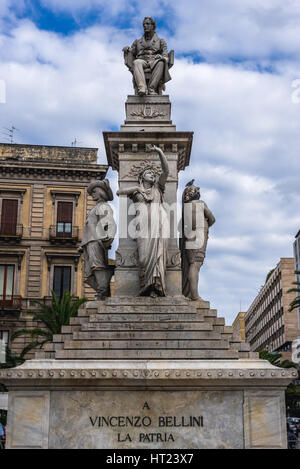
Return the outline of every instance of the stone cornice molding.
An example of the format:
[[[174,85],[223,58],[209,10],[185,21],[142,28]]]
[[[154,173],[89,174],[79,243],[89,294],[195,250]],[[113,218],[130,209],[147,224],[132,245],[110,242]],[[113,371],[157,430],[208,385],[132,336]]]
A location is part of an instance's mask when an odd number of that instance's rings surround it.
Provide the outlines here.
[[[73,387],[111,386],[124,387],[128,386],[161,387],[170,387],[182,385],[196,389],[205,388],[210,386],[226,388],[239,388],[251,385],[262,387],[273,385],[277,387],[286,387],[291,381],[297,377],[297,371],[293,369],[284,369],[275,367],[262,360],[248,360],[224,361],[220,364],[196,361],[190,365],[183,361],[183,363],[178,362],[168,363],[143,361],[138,364],[134,362],[131,364],[127,361],[122,362],[80,361],[44,360],[32,360],[17,368],[0,370],[0,380],[9,387],[26,386],[46,386],[54,387],[63,385]]]

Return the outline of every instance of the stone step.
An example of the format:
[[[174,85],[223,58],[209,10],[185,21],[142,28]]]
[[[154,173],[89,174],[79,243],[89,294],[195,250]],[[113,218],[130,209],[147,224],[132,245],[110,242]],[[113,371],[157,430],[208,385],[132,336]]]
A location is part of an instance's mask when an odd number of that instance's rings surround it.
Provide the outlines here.
[[[85,341],[67,340],[64,345],[64,350],[70,349],[73,350],[127,350],[137,349],[141,350],[156,349],[170,349],[175,350],[186,349],[205,350],[220,349],[224,350],[229,348],[229,345],[227,341],[217,340],[147,340],[140,341],[134,340],[113,340],[109,341],[99,340],[89,340]]]
[[[109,360],[140,359],[156,359],[160,360],[164,359],[168,360],[177,359],[239,359],[239,352],[232,350],[165,350],[167,349],[161,350],[158,349],[154,350],[144,350],[138,349],[136,350],[62,350],[56,352],[56,359],[65,360],[92,360],[105,359]],[[242,352],[240,353],[247,354],[247,352]]]
[[[84,323],[88,322],[89,318],[89,316],[85,316],[83,317],[74,317],[70,318],[70,323],[71,327],[73,325],[80,325]]]
[[[78,310],[78,317],[87,316],[91,314],[96,314],[98,312],[98,308],[83,308]]]
[[[118,314],[116,313],[91,315],[89,319],[89,323],[106,321],[113,322],[129,321],[132,322],[182,322],[202,322],[205,320],[201,316],[196,314],[190,313],[170,313],[137,313]],[[74,320],[80,318],[71,318]],[[76,324],[79,322],[73,322]]]
[[[156,305],[160,306],[165,305],[187,305],[191,304],[196,306],[203,305],[209,308],[209,302],[202,300],[198,302],[192,302],[186,298],[182,296],[174,297],[160,297],[156,298],[144,297],[136,296],[138,297],[111,297],[106,299],[105,302],[100,302],[101,304],[110,305],[115,305],[113,304],[122,305]],[[98,307],[99,303],[98,301],[91,301],[86,304],[86,307]]]
[[[217,310],[200,310],[198,309],[197,311],[199,315],[204,317],[207,318],[205,317],[210,317],[214,318],[217,317]]]
[[[210,331],[168,331],[170,330],[162,331],[156,331],[150,330],[148,331],[101,331],[77,332],[73,333],[73,337],[69,335],[65,339],[76,340],[119,340],[117,339],[126,340],[143,340],[147,339],[154,340],[222,340],[221,334]]]
[[[166,331],[164,330],[173,331],[212,331],[213,329],[212,324],[201,322],[159,322],[155,321],[151,322],[139,322],[141,321],[133,322],[122,321],[118,322],[108,322],[101,322],[87,323],[83,324],[80,330],[85,331],[114,331]]]
[[[224,326],[225,324],[225,319],[221,317],[211,317],[207,316],[209,317],[204,317],[204,320],[211,323],[212,324],[216,326]]]
[[[85,315],[89,315],[97,313],[102,314],[123,314],[134,313],[139,314],[146,313],[159,314],[157,313],[170,314],[187,313],[198,314],[196,308],[189,305],[176,305],[178,306],[170,305],[165,306],[151,305],[112,305],[108,306],[106,305],[97,309],[99,310],[91,309],[86,309]]]

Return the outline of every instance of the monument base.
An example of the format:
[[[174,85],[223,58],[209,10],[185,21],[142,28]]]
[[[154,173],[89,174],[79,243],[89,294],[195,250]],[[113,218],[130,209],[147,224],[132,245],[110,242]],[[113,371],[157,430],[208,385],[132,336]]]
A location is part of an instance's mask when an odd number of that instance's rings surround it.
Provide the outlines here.
[[[17,368],[0,371],[0,378],[9,388],[9,404],[7,438],[7,447],[11,449],[39,448],[72,449],[138,449],[142,448],[159,449],[181,448],[185,449],[226,448],[240,449],[245,448],[286,448],[286,431],[284,390],[297,373],[293,370],[281,370],[262,360],[233,360],[154,360],[106,360],[98,361],[32,360]]]

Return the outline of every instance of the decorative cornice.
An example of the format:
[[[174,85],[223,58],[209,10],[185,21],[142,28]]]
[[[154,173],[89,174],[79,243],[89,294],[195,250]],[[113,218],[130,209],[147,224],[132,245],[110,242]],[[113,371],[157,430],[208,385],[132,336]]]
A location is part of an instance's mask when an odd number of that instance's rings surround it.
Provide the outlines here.
[[[76,208],[78,205],[78,200],[81,194],[81,192],[79,191],[71,191],[60,189],[58,190],[52,190],[50,191],[52,198],[52,204],[55,205],[56,196],[70,196],[76,199]]]
[[[39,166],[31,166],[26,163],[18,165],[10,165],[1,163],[0,170],[0,178],[5,178],[10,179],[14,177],[20,178],[29,177],[40,180],[49,179],[59,179],[90,182],[91,179],[103,179],[107,173],[108,167],[107,165],[90,165],[85,168],[84,166],[68,168],[61,166],[63,167]]]
[[[19,368],[5,369],[0,370],[0,380],[7,382],[13,380],[34,380],[38,379],[45,380],[49,379],[62,380],[88,380],[98,379],[105,380],[109,379],[124,380],[131,379],[138,380],[205,380],[210,381],[214,380],[223,381],[259,380],[280,379],[291,380],[297,377],[297,370],[269,369],[216,369],[203,369],[199,370],[193,369],[160,369],[162,368],[148,370],[142,369],[114,369],[82,368],[66,369],[65,367],[49,369],[23,369]]]

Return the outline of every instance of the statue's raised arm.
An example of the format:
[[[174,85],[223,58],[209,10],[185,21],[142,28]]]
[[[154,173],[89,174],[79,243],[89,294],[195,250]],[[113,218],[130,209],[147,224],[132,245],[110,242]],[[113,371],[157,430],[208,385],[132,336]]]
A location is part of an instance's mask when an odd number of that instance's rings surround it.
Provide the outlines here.
[[[144,34],[141,38],[134,41],[131,47],[127,46],[123,47],[124,58],[125,64],[133,75],[133,85],[135,90],[135,94],[140,96],[151,95],[160,95],[165,88],[165,83],[171,80],[169,69],[174,65],[174,51],[168,52],[167,44],[165,40],[159,37],[156,33],[156,21],[152,18],[146,17],[143,22]]]
[[[159,147],[153,145],[150,149],[157,152],[159,156],[162,168],[162,172],[160,176],[158,181],[160,186],[163,187],[164,187],[167,181],[169,174],[169,166],[166,155],[164,153]]]

